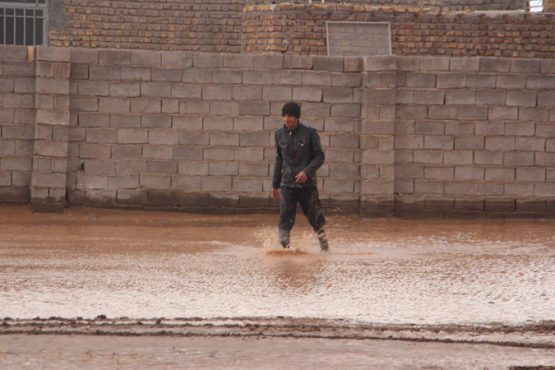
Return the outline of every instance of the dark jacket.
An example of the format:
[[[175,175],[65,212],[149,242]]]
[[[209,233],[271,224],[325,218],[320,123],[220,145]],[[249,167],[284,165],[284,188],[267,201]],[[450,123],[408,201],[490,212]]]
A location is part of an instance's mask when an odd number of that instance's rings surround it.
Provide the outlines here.
[[[294,130],[290,131],[285,125],[275,132],[276,154],[272,186],[275,190],[281,186],[296,187],[301,187],[316,186],[316,172],[324,162],[325,157],[321,145],[319,136],[315,129],[306,126],[299,122],[297,126]],[[307,181],[301,185],[296,184],[295,177],[300,171],[304,171],[308,177]]]

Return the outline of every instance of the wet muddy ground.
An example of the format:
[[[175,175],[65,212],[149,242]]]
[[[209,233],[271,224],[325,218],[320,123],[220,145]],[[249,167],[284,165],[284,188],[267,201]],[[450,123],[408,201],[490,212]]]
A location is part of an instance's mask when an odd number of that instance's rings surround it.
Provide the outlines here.
[[[29,207],[0,207],[0,334],[0,338],[8,348],[29,333],[51,333],[80,334],[85,339],[102,325],[105,335],[141,335],[145,329],[152,335],[174,335],[187,343],[191,336],[205,340],[231,335],[254,343],[252,327],[259,326],[255,336],[271,342],[273,346],[288,340],[294,348],[304,348],[295,341],[331,341],[372,341],[369,346],[382,346],[384,338],[437,341],[436,347],[452,341],[487,346],[495,343],[536,354],[529,358],[554,362],[547,354],[555,348],[555,221],[496,221],[365,219],[353,216],[329,216],[330,253],[321,253],[315,236],[301,215],[292,233],[292,251],[283,251],[278,245],[276,231],[277,215],[197,215],[174,213],[72,208],[61,214],[31,214]],[[42,342],[42,335],[29,341]],[[58,335],[60,344],[68,337]],[[426,351],[423,344],[414,351]],[[192,320],[202,325],[189,325]],[[308,325],[315,320],[326,321]]]

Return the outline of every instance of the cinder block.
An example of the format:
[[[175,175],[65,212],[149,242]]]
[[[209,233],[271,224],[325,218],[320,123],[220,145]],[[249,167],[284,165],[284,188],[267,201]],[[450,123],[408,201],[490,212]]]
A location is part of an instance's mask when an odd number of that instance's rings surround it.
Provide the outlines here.
[[[505,98],[506,94],[505,90],[499,89],[480,89],[476,91],[476,103],[482,105],[505,105]]]
[[[141,120],[141,127],[156,128],[171,128],[171,116],[166,114],[143,114]]]
[[[131,50],[123,50],[107,49],[105,50],[99,50],[99,64],[118,65],[126,65],[130,64],[131,60]]]
[[[485,140],[485,149],[490,150],[514,150],[515,144],[515,138],[513,137],[486,137]]]
[[[49,174],[45,173],[41,173],[35,172],[32,177],[31,186],[34,187],[62,188],[65,188],[66,184],[66,174],[59,174],[51,173]]]
[[[210,146],[239,146],[239,133],[223,132],[216,132],[210,134]]]
[[[193,131],[181,131],[179,134],[179,144],[186,145],[192,145],[201,146],[209,144],[209,135],[207,132]]]
[[[510,106],[525,106],[532,107],[536,105],[536,91],[518,90],[508,90],[506,97],[506,104]]]
[[[184,101],[180,101],[179,106],[179,110],[181,114],[206,114],[210,112],[210,102],[201,100],[186,100]]]
[[[15,77],[35,77],[35,63],[8,63],[4,62],[2,65],[2,71],[4,76]]]
[[[544,138],[528,137],[516,137],[515,148],[516,150],[529,151],[540,151],[538,152],[544,151],[544,148],[546,148],[546,141]],[[550,151],[548,144],[547,151]]]
[[[187,192],[197,192],[201,191],[201,176],[172,176],[171,181],[171,188],[181,190]]]
[[[265,101],[251,101],[247,102],[240,102],[239,109],[239,114],[249,116],[249,115],[260,116],[268,115],[270,112],[270,107],[269,102]],[[321,90],[320,93],[321,95]]]
[[[163,99],[162,102],[162,113],[179,113],[179,100],[175,99]]]
[[[541,68],[541,60],[523,59],[511,59],[511,72],[518,73],[539,73]]]
[[[454,146],[454,140],[452,136],[428,135],[423,137],[423,145],[417,148],[435,149],[452,150]]]
[[[244,70],[243,73],[243,84],[260,85],[267,85],[272,84],[273,73],[277,73],[275,74],[279,76],[279,72],[285,72],[283,71],[274,71],[274,72],[266,70],[259,71],[255,70]],[[287,83],[282,83],[274,81],[274,83],[279,84],[289,84]],[[296,82],[300,81],[300,77],[296,78]],[[301,75],[297,73],[299,76]]]
[[[147,173],[157,173],[170,174],[177,173],[177,161],[171,160],[147,160]]]
[[[519,121],[530,121],[541,122],[548,121],[549,111],[546,109],[539,108],[533,107],[535,108],[520,107],[519,110],[518,117]]]
[[[488,116],[488,108],[484,106],[466,106],[458,108],[458,120],[486,120]]]
[[[223,64],[224,58],[223,54],[215,53],[194,53],[193,56],[193,67],[204,68],[221,68],[225,65]]]
[[[262,86],[248,86],[236,85],[232,87],[232,100],[262,100]],[[291,88],[284,88],[289,90],[289,97]]]
[[[234,150],[233,157],[236,160],[240,162],[260,162],[264,160],[264,148],[245,147],[241,147]]]
[[[437,88],[464,88],[467,86],[466,83],[467,75],[459,73],[451,73],[447,74],[437,74]]]
[[[450,59],[449,57],[429,56],[425,56],[421,58],[419,70],[424,71],[445,71],[449,70]]]
[[[535,131],[535,126],[533,123],[515,122],[506,122],[505,125],[505,135],[510,136],[533,136]]]
[[[121,80],[140,81],[151,81],[151,68],[141,67],[129,67],[125,66],[121,68]],[[105,78],[111,80],[116,80],[120,78],[118,74],[119,77]],[[91,74],[93,67],[91,65]]]
[[[202,192],[211,191],[215,192],[220,191],[232,191],[232,178],[228,176],[208,176],[206,177],[202,177],[201,188]]]
[[[188,68],[192,67],[192,60],[193,54],[189,52],[175,51],[161,51],[161,60],[162,66],[177,68]]]
[[[534,196],[534,184],[518,183],[504,183],[504,195],[507,196],[526,197],[530,197]]]
[[[353,102],[353,89],[349,88],[339,87],[332,87],[328,88],[323,88],[323,101],[331,103],[349,103]],[[395,102],[394,95],[390,102],[393,103]]]
[[[136,159],[141,158],[142,154],[142,147],[139,145],[113,145],[111,149],[111,158],[116,159]]]
[[[555,107],[555,92],[549,91],[544,92],[542,91],[543,92],[538,92],[537,99],[537,106],[540,107],[546,107],[551,108]]]
[[[224,57],[224,68],[241,69],[252,69],[253,63],[253,55],[237,54],[225,54]]]
[[[476,96],[474,90],[466,89],[459,90],[447,90],[445,96],[445,104],[449,105],[454,104],[467,105],[471,105],[476,104]]]
[[[21,62],[27,60],[27,48],[17,45],[0,45],[0,62]]]
[[[87,128],[86,133],[86,141],[94,143],[115,143],[117,140],[117,129],[105,128]]]
[[[159,67],[162,62],[162,57],[160,51],[148,50],[131,50],[130,61],[132,65],[146,66],[153,67]]]
[[[140,174],[140,184],[141,188],[152,189],[169,189],[171,186],[171,176],[167,175],[158,175]]]
[[[331,107],[331,116],[336,117],[355,118],[360,117],[360,104],[333,104]]]
[[[447,180],[452,179],[454,176],[454,168],[452,167],[435,166],[433,167],[428,166],[424,167],[424,176],[426,179],[430,179]]]
[[[395,90],[389,89],[372,89],[364,91],[364,102],[369,105],[394,104],[396,101]],[[352,93],[352,89],[348,89]],[[347,89],[344,90],[347,91]]]
[[[230,70],[214,70],[212,76],[212,82],[220,84],[238,84],[242,83],[242,71]]]
[[[116,193],[116,202],[119,204],[126,204],[139,205],[147,203],[147,193],[142,190],[118,190]]]
[[[195,130],[202,130],[203,124],[202,120],[203,120],[202,116],[174,115],[172,118],[172,128],[176,129]]]
[[[239,167],[237,162],[229,161],[220,161],[216,162],[210,162],[208,168],[208,174],[211,176],[234,176],[238,175],[239,171],[238,167]]]
[[[537,166],[542,166],[551,167],[555,166],[555,153],[536,153],[536,158],[534,164]],[[525,159],[529,159],[529,156],[528,158]],[[530,154],[532,153],[527,153]]]
[[[141,82],[141,96],[148,97],[171,97],[171,90],[172,84],[168,82]]]
[[[217,116],[208,116],[203,118],[203,130],[231,130],[233,126],[233,117]]]
[[[467,77],[467,88],[476,88],[478,89],[483,88],[496,88],[496,74],[469,74]]]
[[[409,72],[406,76],[406,86],[416,88],[432,88],[436,86],[436,75],[427,73],[415,73]]]
[[[407,135],[403,136],[395,136],[395,149],[420,149],[424,148],[424,137],[421,135]]]
[[[510,68],[510,59],[504,58],[482,57],[480,59],[480,71],[485,72],[509,72]]]
[[[183,73],[181,69],[156,68],[152,68],[152,72],[151,73],[152,77],[152,81],[163,82],[182,82],[182,73]]]
[[[439,181],[421,180],[417,179],[413,180],[414,184],[414,193],[419,194],[443,194],[444,186],[443,182]]]
[[[105,97],[99,97],[99,111],[105,113],[121,113],[130,112],[130,103],[129,99],[125,98]]]
[[[201,93],[202,89],[201,85],[196,84],[178,83],[171,83],[171,96],[175,98],[199,99],[201,99]]]
[[[233,148],[213,148],[209,147],[204,149],[204,159],[207,160],[223,160],[221,161],[230,160],[234,160],[234,152]]]
[[[201,147],[192,147],[188,145],[186,146],[177,145],[173,147],[173,158],[177,160],[201,161],[204,159],[204,149]]]
[[[283,86],[265,86],[263,89],[263,100],[291,100],[292,94],[292,88]]]
[[[231,117],[236,116],[240,114],[240,105],[238,102],[230,101],[214,101],[210,103],[210,114],[215,115],[221,115]],[[251,102],[254,105],[259,103]],[[245,104],[241,103],[241,107]]]
[[[208,176],[208,163],[199,161],[188,161],[180,160],[178,164],[178,173],[181,174],[191,176]]]
[[[269,165],[262,163],[263,164],[255,163],[239,163],[239,176],[254,176],[265,177],[269,175]]]
[[[452,150],[443,152],[443,163],[453,165],[465,165],[473,163],[473,151],[467,150],[469,151],[461,150]]]
[[[415,122],[414,133],[417,134],[436,134],[443,135],[444,133],[444,123],[441,121],[417,121]]]
[[[456,106],[433,105],[428,108],[428,112],[427,116],[431,119],[457,119],[458,113],[457,115],[458,109]]]
[[[174,156],[173,147],[165,145],[160,145],[144,144],[143,147],[143,158],[154,159],[172,159]]]
[[[543,75],[543,76],[538,75],[536,76],[527,76],[526,79],[526,88],[529,89],[552,89],[555,84],[555,76],[547,76]]]
[[[16,139],[23,140],[33,140],[34,136],[34,132],[33,127],[29,126],[19,125],[11,125],[1,124],[1,131],[2,135],[0,140]]]
[[[504,165],[534,165],[534,152],[516,151],[511,152],[504,152]]]
[[[331,138],[331,147],[348,148],[359,148],[360,144],[360,142],[359,135],[347,134],[336,134],[338,135],[333,135]]]
[[[112,176],[108,177],[108,189],[112,190],[129,189],[135,189],[139,187],[139,175],[131,175],[129,176]]]
[[[98,81],[92,80],[94,81],[80,81],[78,84],[78,91],[80,95],[106,96],[108,96],[110,91],[110,86],[109,82],[105,81]]]
[[[526,78],[524,75],[518,75],[510,74],[506,75],[500,74],[497,75],[496,86],[498,88],[525,88]]]
[[[69,81],[67,80],[48,79],[42,78],[36,78],[35,91],[42,94],[57,94],[64,95],[69,93]]]
[[[79,144],[79,156],[82,158],[100,159],[103,158],[110,158],[111,147],[110,144],[102,144],[84,143]]]
[[[179,137],[176,131],[172,130],[148,130],[148,140],[149,144],[172,145],[178,144]]]
[[[427,116],[427,109],[425,106],[405,105],[398,105],[396,112],[396,118],[403,119],[425,119]]]
[[[455,170],[455,179],[466,180],[483,180],[485,175],[484,174],[485,170],[483,169],[485,168],[463,166],[465,167],[456,167]]]
[[[302,84],[306,86],[330,86],[332,83],[332,76],[330,72],[307,71],[301,74],[297,73],[289,77],[292,79],[295,75],[296,76],[302,77]],[[300,80],[294,85],[299,85]],[[287,82],[293,82],[292,80]]]
[[[313,56],[307,55],[294,55],[288,54],[290,55],[284,55],[283,60],[283,67],[286,69],[303,69],[308,70],[312,69],[313,65]]]
[[[546,169],[539,167],[530,167],[528,168],[516,168],[516,181],[541,182],[545,182],[546,178]]]
[[[62,126],[67,126],[69,123],[69,112],[58,112],[46,110],[38,109],[36,115],[36,124],[44,124]]]
[[[488,119],[493,120],[516,120],[518,117],[518,107],[498,106],[490,106],[488,112]]]
[[[28,172],[32,170],[32,158],[12,157],[1,157],[0,162],[1,166],[0,167],[2,170],[11,171],[15,171]],[[47,147],[43,145],[39,148],[40,153],[46,153],[41,155],[48,155],[49,152],[54,152],[53,155],[58,153],[55,153],[55,148]],[[40,142],[35,143],[40,145]]]
[[[480,165],[503,165],[503,153],[505,152],[499,151],[474,151],[474,163]],[[487,138],[486,139],[486,145],[487,143]]]
[[[538,197],[552,197],[553,195],[553,190],[555,186],[553,184],[547,183],[538,183],[534,184],[534,195]]]
[[[397,69],[397,58],[393,56],[374,56],[370,57],[363,57],[363,70],[367,72],[374,71],[393,71]]]
[[[293,99],[300,101],[318,102],[322,101],[322,88],[306,87],[293,87]]]
[[[136,113],[161,113],[161,99],[149,98],[130,98],[131,108],[131,112]]]
[[[263,117],[233,117],[233,130],[246,131],[255,130],[259,130],[263,129]],[[276,128],[278,127],[280,126],[276,126]]]
[[[361,87],[362,79],[360,74],[339,73],[335,74],[331,74],[331,83],[333,86],[348,87]],[[304,75],[303,78],[304,79]]]
[[[330,71],[339,72],[343,72],[344,67],[343,62],[343,57],[317,56],[313,56],[313,69],[316,70]]]
[[[258,69],[262,69],[266,70],[271,69],[279,69],[283,68],[283,56],[280,54],[267,54],[263,55],[253,55],[253,68]]]
[[[239,144],[243,147],[254,146],[268,146],[270,141],[269,139],[270,137],[267,132],[246,132],[240,134],[240,140]]]
[[[483,195],[502,195],[503,193],[503,184],[495,183],[480,183],[476,184],[476,194]]]
[[[460,137],[455,137],[455,150],[479,150],[484,149],[484,136],[462,136]]]
[[[414,161],[418,163],[429,164],[443,164],[443,152],[439,150],[414,150]]]
[[[183,71],[183,82],[190,83],[211,83],[213,70],[209,69],[191,68],[192,69],[187,69]]]
[[[515,174],[515,169],[513,168],[485,168],[485,180],[506,181],[510,181],[514,180]]]
[[[110,121],[109,123],[110,127],[117,127],[115,128],[124,127],[140,127],[141,116],[139,115],[122,115],[112,114],[108,116]]]
[[[203,99],[208,100],[231,100],[232,86],[216,85],[211,86],[204,86],[202,91],[202,95]]]
[[[352,119],[347,119],[335,118],[333,119],[327,119],[325,120],[324,129],[325,131],[346,132],[353,132],[354,130],[354,123]]]
[[[494,136],[500,135],[504,135],[505,126],[504,122],[482,121],[475,122],[475,132],[477,135]]]
[[[547,139],[545,145],[545,151],[550,152],[555,152],[555,138],[549,138],[551,139]],[[538,148],[541,148],[541,142],[537,142],[535,146]],[[534,150],[541,151],[541,149],[531,149]],[[522,150],[530,150],[526,148]],[[519,149],[518,146],[519,145],[517,145],[517,149]],[[517,140],[517,144],[518,144],[518,138]],[[541,140],[543,139],[539,139],[537,140]]]

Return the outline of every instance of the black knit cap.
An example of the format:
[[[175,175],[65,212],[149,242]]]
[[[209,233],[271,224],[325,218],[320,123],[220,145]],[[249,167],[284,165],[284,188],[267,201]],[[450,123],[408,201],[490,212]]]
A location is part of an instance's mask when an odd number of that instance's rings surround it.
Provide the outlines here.
[[[288,115],[296,117],[299,120],[300,116],[301,109],[299,104],[293,101],[291,101],[283,105],[282,110],[282,116]]]

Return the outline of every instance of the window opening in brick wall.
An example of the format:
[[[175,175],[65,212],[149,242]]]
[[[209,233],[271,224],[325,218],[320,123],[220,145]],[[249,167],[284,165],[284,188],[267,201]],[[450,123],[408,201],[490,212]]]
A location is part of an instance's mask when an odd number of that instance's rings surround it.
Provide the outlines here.
[[[46,33],[46,25],[47,15],[46,0],[12,0],[10,1],[0,1],[0,44],[11,45],[40,45],[44,44],[44,37]]]
[[[543,0],[530,0],[529,3],[529,8],[531,12],[539,12],[543,11]]]

